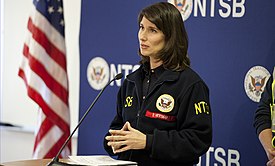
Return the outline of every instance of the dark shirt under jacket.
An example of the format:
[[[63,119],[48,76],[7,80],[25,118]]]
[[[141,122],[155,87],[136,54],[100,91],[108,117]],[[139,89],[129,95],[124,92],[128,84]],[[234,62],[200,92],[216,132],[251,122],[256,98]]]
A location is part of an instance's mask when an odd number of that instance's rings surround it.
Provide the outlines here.
[[[143,69],[144,73],[143,71],[143,99],[144,99],[146,95],[147,97],[148,92],[152,90],[155,83],[160,76],[165,70],[163,67],[164,66],[160,66],[154,69],[150,69],[148,65],[146,66],[144,66]]]

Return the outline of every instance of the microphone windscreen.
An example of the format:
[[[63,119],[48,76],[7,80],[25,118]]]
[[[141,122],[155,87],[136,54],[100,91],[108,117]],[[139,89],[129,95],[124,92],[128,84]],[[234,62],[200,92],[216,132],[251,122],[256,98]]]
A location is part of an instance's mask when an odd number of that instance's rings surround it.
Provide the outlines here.
[[[124,74],[120,73],[115,76],[115,80],[118,80],[122,78],[124,76],[122,75]]]

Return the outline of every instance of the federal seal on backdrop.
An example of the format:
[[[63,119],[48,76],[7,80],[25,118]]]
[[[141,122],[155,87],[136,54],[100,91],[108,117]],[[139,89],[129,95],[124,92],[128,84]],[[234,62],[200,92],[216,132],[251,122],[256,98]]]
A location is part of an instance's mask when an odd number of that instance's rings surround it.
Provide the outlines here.
[[[255,102],[259,102],[260,98],[266,84],[266,83],[270,76],[270,74],[268,70],[261,66],[255,66],[251,68],[247,73],[244,80],[244,88],[247,95],[251,100]]]
[[[174,107],[174,99],[171,95],[167,94],[164,94],[159,97],[158,98],[156,102],[156,106],[159,111],[164,112],[168,112],[172,111],[172,110]]]
[[[192,12],[193,8],[193,0],[168,0],[168,2],[174,5],[180,12],[182,16],[183,20],[184,21],[188,19]]]
[[[101,57],[94,57],[89,63],[87,69],[87,79],[91,87],[96,90],[100,90],[101,89],[108,83],[109,79],[109,67],[107,62]]]

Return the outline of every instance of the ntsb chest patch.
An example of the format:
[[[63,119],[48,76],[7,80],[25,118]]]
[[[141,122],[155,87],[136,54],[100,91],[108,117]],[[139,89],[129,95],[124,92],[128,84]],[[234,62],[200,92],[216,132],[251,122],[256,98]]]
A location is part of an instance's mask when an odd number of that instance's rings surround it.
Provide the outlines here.
[[[174,107],[174,99],[171,95],[167,94],[164,94],[162,95],[157,99],[156,104],[157,109],[162,112],[168,112],[172,111],[172,110]]]

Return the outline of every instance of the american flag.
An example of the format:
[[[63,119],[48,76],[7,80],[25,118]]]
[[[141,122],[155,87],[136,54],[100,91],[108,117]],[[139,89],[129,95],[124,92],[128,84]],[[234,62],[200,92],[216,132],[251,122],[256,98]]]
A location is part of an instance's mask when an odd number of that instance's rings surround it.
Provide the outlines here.
[[[68,84],[66,58],[66,53],[64,29],[63,4],[62,0],[33,0],[33,9],[31,14],[30,14],[27,26],[27,35],[25,43],[24,42],[22,61],[18,74],[25,82],[27,88],[28,96],[37,103],[39,107],[38,112],[38,125],[37,130],[35,133],[35,141],[34,145],[33,158],[50,158],[55,157],[59,150],[70,134],[70,116],[68,98]],[[67,157],[71,152],[71,143],[69,142],[59,157]]]

